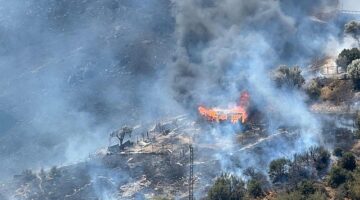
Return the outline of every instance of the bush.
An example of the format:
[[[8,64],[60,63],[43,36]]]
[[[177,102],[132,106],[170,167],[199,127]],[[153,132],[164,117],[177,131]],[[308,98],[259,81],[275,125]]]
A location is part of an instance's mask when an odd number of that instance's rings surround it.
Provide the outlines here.
[[[330,153],[323,147],[311,147],[309,151],[315,163],[315,168],[319,171],[320,171],[327,168],[329,166],[330,160]]]
[[[348,192],[346,186],[345,188],[345,184],[342,184],[338,186],[335,190],[335,194],[334,199],[339,200],[347,199],[345,198],[348,196]]]
[[[338,56],[337,61],[336,59],[336,64],[341,67],[346,71],[349,64],[352,63],[353,60],[360,59],[360,52],[358,48],[354,48],[350,49],[344,49]]]
[[[312,79],[310,83],[306,89],[306,92],[310,99],[313,100],[318,100],[321,94],[321,88],[317,80],[316,79]]]
[[[320,200],[324,199],[323,200],[327,199],[327,197],[323,190],[314,186],[314,182],[310,181],[304,181],[299,184],[294,189],[287,192],[280,193],[276,199],[285,200]]]
[[[326,200],[328,199],[326,194],[319,191],[315,192],[314,194],[310,195],[306,198],[304,199],[309,200]]]
[[[334,188],[335,188],[344,183],[347,179],[348,174],[347,173],[343,168],[337,167],[336,166],[332,168],[329,175],[329,185]]]
[[[319,191],[318,191],[313,194],[306,196],[307,195],[302,195],[301,192],[297,191],[292,191],[294,192],[285,193],[287,192],[280,193],[277,198],[274,199],[279,200],[326,200],[327,198],[326,194]]]
[[[247,187],[248,192],[251,197],[256,198],[262,196],[263,192],[260,182],[256,180],[253,179],[248,182]]]
[[[261,185],[262,190],[266,190],[266,189],[271,187],[271,185],[268,179],[267,175],[266,175],[261,172],[256,170],[252,167],[250,167],[244,170],[244,175],[249,177],[250,180],[253,180],[257,182]]]
[[[349,197],[352,199],[356,200],[360,200],[360,172],[358,169],[353,175],[352,180],[347,184],[348,188]]]
[[[360,130],[356,130],[354,134],[355,139],[360,139]]]
[[[273,183],[279,182],[283,182],[287,181],[289,173],[290,163],[291,163],[290,160],[283,158],[282,158],[271,161],[269,167],[269,174],[270,178]]]
[[[216,179],[214,185],[212,186],[208,192],[208,196],[207,199],[212,200],[240,200],[245,198],[245,185],[243,181],[237,177],[232,175],[227,174],[225,173]]]
[[[289,192],[287,192],[279,193],[277,197],[276,196],[276,200],[303,200],[303,197],[299,191],[294,191],[292,192],[287,193]]]
[[[333,156],[334,155],[338,157],[341,157],[343,154],[343,149],[339,147],[336,147],[333,152]]]
[[[307,195],[314,194],[316,192],[316,188],[314,187],[313,182],[309,181],[303,181],[303,183],[302,181],[296,189],[300,191],[302,195]]]
[[[339,164],[340,164],[341,167],[347,170],[353,171],[356,167],[356,161],[355,157],[352,153],[348,152],[346,154],[345,152],[341,159]]]
[[[358,89],[360,88],[360,59],[355,59],[357,60],[353,60],[348,66],[347,71],[348,75],[353,81],[355,88]]]
[[[274,73],[274,77],[273,75],[274,80],[278,87],[296,88],[300,88],[305,82],[305,80],[301,74],[301,70],[300,68],[296,66],[295,67],[279,66]]]

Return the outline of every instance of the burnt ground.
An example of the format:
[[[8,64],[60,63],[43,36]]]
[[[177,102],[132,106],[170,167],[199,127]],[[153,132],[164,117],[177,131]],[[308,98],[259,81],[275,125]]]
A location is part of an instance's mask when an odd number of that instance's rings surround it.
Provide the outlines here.
[[[248,124],[247,129],[239,129],[230,135],[219,135],[212,133],[215,125],[200,124],[183,115],[172,119],[162,121],[146,128],[133,136],[133,146],[114,152],[105,148],[100,150],[83,162],[68,166],[64,166],[36,172],[26,171],[16,176],[10,181],[0,184],[0,193],[4,199],[11,198],[24,200],[35,199],[65,199],[69,200],[96,199],[149,199],[156,196],[176,197],[180,199],[186,199],[188,194],[189,152],[189,144],[194,143],[194,187],[197,196],[203,196],[211,184],[213,179],[225,169],[234,172],[239,169],[244,169],[252,165],[263,166],[260,170],[265,170],[270,160],[269,151],[275,148],[279,141],[287,146],[296,145],[296,140],[299,136],[298,129],[289,127],[279,129],[271,135],[266,128],[267,124]],[[353,138],[353,133],[351,129],[353,121],[353,114],[346,114],[322,113],[321,116],[327,128],[323,130],[326,145],[338,146],[359,153],[359,142]],[[258,157],[255,164],[252,157]],[[218,128],[217,132],[222,132],[222,128]],[[232,140],[238,140],[235,146]]]

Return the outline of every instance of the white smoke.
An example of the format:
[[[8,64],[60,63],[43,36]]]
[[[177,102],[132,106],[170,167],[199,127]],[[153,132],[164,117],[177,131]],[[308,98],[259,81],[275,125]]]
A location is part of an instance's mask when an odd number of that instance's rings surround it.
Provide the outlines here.
[[[266,171],[268,162],[278,157],[283,156],[291,157],[292,154],[302,152],[311,146],[321,144],[321,121],[310,112],[305,102],[305,94],[297,90],[293,91],[276,87],[270,78],[270,72],[280,64],[307,66],[315,56],[321,57],[326,53],[324,50],[328,42],[335,38],[339,31],[331,21],[323,23],[312,20],[313,15],[325,8],[335,9],[336,1],[319,1],[298,3],[294,1],[265,1],[261,0],[247,1],[224,0],[218,1],[185,0],[183,1],[173,1],[174,7],[173,13],[176,19],[177,53],[173,68],[169,69],[173,76],[172,86],[177,93],[177,99],[186,106],[192,108],[202,103],[221,105],[236,100],[243,89],[249,91],[253,103],[259,110],[265,110],[269,124],[267,132],[271,135],[278,134],[279,127],[296,127],[299,137],[294,141],[281,137],[264,146],[262,154],[249,151],[237,152],[241,147],[237,144],[234,135],[225,134],[226,130],[218,130],[223,137],[217,141],[227,144],[213,156],[221,162],[222,170],[238,172],[247,167],[260,166],[260,170]],[[217,139],[212,139],[215,144]],[[210,138],[206,137],[206,142]]]

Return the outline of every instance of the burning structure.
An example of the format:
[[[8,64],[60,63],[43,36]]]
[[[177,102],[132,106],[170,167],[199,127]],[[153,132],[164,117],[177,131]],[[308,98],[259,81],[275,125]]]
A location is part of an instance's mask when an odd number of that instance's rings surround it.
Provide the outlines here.
[[[207,108],[204,106],[199,106],[198,109],[199,114],[207,120],[212,122],[216,122],[221,123],[229,121],[233,124],[240,123],[244,124],[247,120],[248,116],[247,110],[249,105],[249,97],[250,99],[249,92],[245,91],[243,92],[242,92],[239,100],[236,106],[227,109],[215,107],[213,108]]]

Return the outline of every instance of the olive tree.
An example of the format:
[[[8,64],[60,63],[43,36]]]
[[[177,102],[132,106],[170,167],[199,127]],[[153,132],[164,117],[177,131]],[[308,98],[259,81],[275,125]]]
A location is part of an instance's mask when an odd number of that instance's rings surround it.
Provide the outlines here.
[[[360,22],[358,21],[353,21],[355,20],[351,21],[345,24],[344,30],[345,34],[347,34],[351,36],[357,41],[359,46],[360,46]]]
[[[348,75],[353,81],[355,88],[359,89],[360,87],[360,59],[355,59],[357,60],[353,60],[351,64],[348,66],[347,71]]]
[[[246,194],[245,183],[239,178],[233,175],[227,174],[225,173],[220,176],[216,179],[214,185],[209,189],[207,199],[212,200],[226,200],[224,199],[233,200],[240,200],[245,198]]]
[[[294,67],[280,66],[275,71],[273,75],[273,78],[278,87],[298,88],[299,88],[305,83],[305,79],[304,78],[301,74],[302,73],[301,69],[297,66]]]
[[[357,48],[354,48],[350,49],[346,49],[342,50],[338,56],[337,61],[336,59],[336,64],[340,67],[344,69],[346,71],[349,64],[351,64],[353,60],[360,59],[360,50]]]
[[[285,182],[288,180],[290,164],[291,164],[291,161],[285,158],[280,158],[272,161],[271,162],[269,166],[269,176],[272,182],[275,183],[280,182],[278,183]]]

